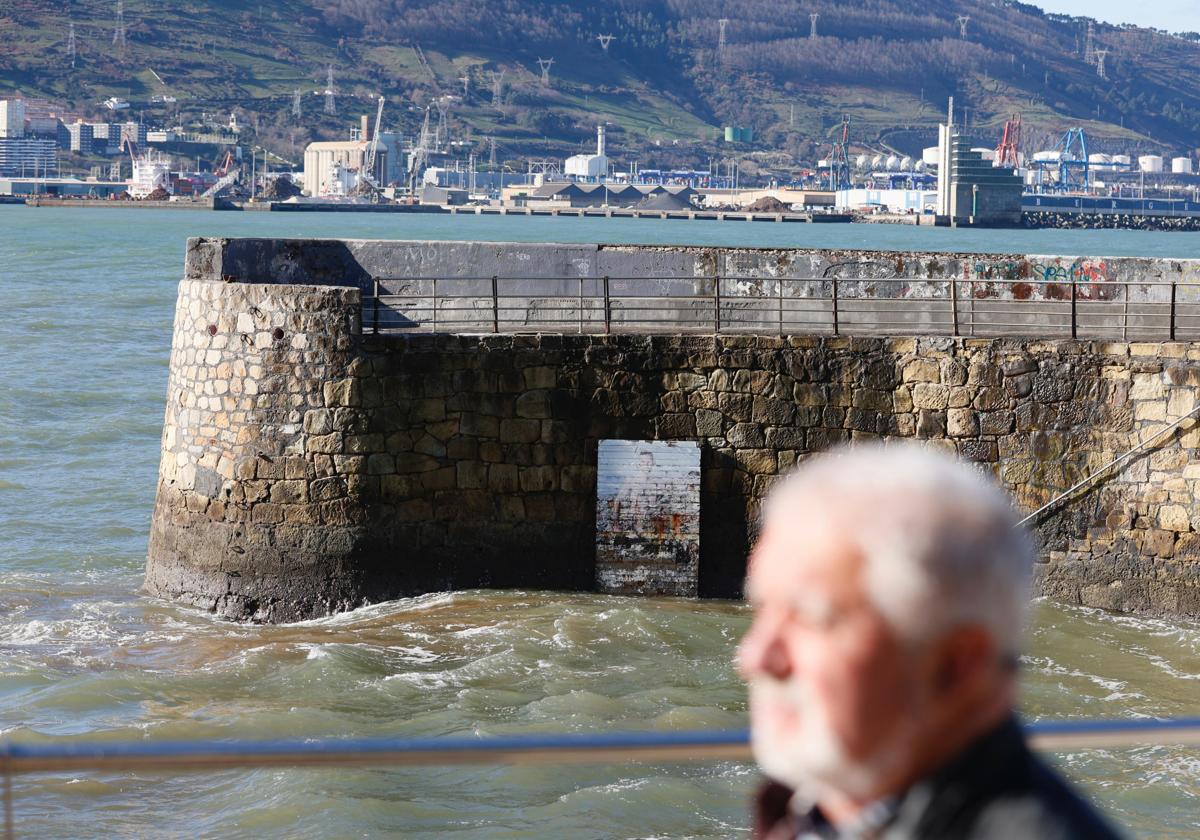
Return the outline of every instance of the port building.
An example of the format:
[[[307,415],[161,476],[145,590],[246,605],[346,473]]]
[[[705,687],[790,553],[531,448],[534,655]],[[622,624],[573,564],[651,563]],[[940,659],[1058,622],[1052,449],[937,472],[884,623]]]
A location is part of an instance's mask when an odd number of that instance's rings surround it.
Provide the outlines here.
[[[571,156],[565,160],[564,173],[567,177],[587,181],[597,181],[607,176],[609,163],[605,148],[605,127],[601,124],[597,129],[597,149],[595,154],[583,154]]]

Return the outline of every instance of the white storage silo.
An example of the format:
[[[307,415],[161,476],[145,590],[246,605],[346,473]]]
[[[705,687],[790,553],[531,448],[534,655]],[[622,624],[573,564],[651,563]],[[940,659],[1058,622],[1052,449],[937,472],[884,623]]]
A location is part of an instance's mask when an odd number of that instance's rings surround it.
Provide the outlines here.
[[[1116,166],[1130,167],[1132,163],[1131,157],[1129,155],[1117,154],[1112,156],[1111,161]]]
[[[885,159],[884,155],[878,154],[873,156],[871,160],[871,168],[877,170],[883,167]]]
[[[1171,172],[1177,174],[1191,174],[1193,170],[1192,161],[1190,157],[1174,157],[1171,162]]]
[[[899,157],[895,155],[889,155],[885,162],[886,169],[889,171],[896,171],[899,166]]]
[[[911,171],[913,168],[914,162],[912,157],[904,156],[899,163],[899,167],[901,171]]]
[[[1153,173],[1161,173],[1163,170],[1163,159],[1161,155],[1145,155],[1138,158],[1139,169],[1144,172]]]
[[[936,165],[938,162],[938,152],[939,150],[937,146],[923,148],[922,159],[926,165]]]
[[[868,163],[869,159],[866,154],[860,154],[855,157],[855,167],[859,170],[864,170]]]

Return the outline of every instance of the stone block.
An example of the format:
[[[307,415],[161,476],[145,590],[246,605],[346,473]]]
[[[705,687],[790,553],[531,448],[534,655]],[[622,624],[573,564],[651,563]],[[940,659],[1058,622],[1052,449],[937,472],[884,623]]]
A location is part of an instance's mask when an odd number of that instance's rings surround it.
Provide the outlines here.
[[[519,396],[516,401],[515,411],[518,417],[523,418],[543,419],[552,417],[552,411],[549,391],[539,390],[525,392]]]
[[[499,433],[499,419],[491,416],[473,413],[463,413],[459,421],[459,434],[489,438],[496,438]]]
[[[918,358],[909,361],[902,368],[901,380],[905,383],[939,383],[941,372],[940,362],[936,359]]]
[[[1167,413],[1172,419],[1176,419],[1186,414],[1196,408],[1196,395],[1194,390],[1189,388],[1175,388],[1170,391],[1167,401]]]
[[[762,429],[758,424],[742,422],[734,424],[726,434],[726,438],[730,445],[740,449],[745,448],[760,448],[766,445]]]
[[[700,436],[713,437],[722,435],[723,431],[723,415],[718,411],[703,409],[698,409],[695,413],[696,433]]]
[[[664,414],[655,419],[656,437],[660,439],[689,439],[695,437],[697,433],[695,417],[691,414],[677,413],[679,414]]]
[[[794,393],[794,400],[796,404],[803,406],[823,406],[828,404],[827,394],[825,387],[821,385],[799,383],[795,386]]]
[[[550,492],[555,490],[557,486],[557,473],[556,468],[548,466],[528,466],[519,468],[519,478],[521,490],[528,493]]]
[[[308,484],[306,480],[284,480],[275,482],[271,485],[270,496],[270,501],[275,504],[287,504],[304,502],[308,501]]]
[[[804,450],[806,446],[805,430],[792,427],[769,427],[766,431],[765,440],[767,448],[775,450]]]
[[[321,502],[344,497],[347,491],[345,481],[339,476],[314,480],[309,486],[309,499],[314,502]]]
[[[313,409],[306,412],[304,416],[303,427],[306,434],[313,435],[323,435],[328,434],[333,431],[332,413],[327,409]]]
[[[1176,535],[1173,531],[1161,529],[1152,529],[1141,532],[1139,540],[1142,554],[1160,557],[1169,557],[1173,555]]]
[[[499,438],[502,443],[533,443],[539,440],[541,433],[541,422],[534,419],[516,418],[518,419],[502,419],[499,423]]]
[[[995,440],[968,439],[960,441],[959,448],[959,454],[965,460],[982,463],[996,463],[999,459],[998,450]]]
[[[946,386],[933,384],[919,383],[913,387],[913,404],[916,409],[939,410],[947,408],[949,395],[949,390]]]
[[[1012,411],[986,411],[979,414],[980,426],[980,433],[986,435],[1006,435],[1012,432],[1014,425],[1014,416]]]
[[[396,472],[400,474],[415,473],[430,471],[436,469],[440,466],[438,459],[424,454],[412,452],[404,452],[395,454]]]
[[[523,372],[525,387],[530,390],[547,389],[554,388],[557,384],[557,368],[552,366],[536,366],[527,368]]]
[[[1147,400],[1135,403],[1134,408],[1134,419],[1140,421],[1149,421],[1162,422],[1166,420],[1166,401],[1161,399],[1155,400]]]
[[[1158,517],[1159,528],[1177,532],[1186,532],[1191,530],[1190,518],[1187,509],[1180,505],[1165,505],[1159,508]]]
[[[1165,395],[1165,389],[1161,376],[1153,373],[1133,373],[1132,382],[1129,394],[1130,399],[1136,400],[1153,400],[1162,399]]]
[[[594,467],[583,465],[571,465],[562,467],[560,476],[561,490],[566,493],[593,494],[596,490],[596,471]]]
[[[917,412],[916,429],[917,438],[926,439],[934,439],[942,437],[946,430],[946,414],[942,412],[924,409]]]
[[[1016,357],[1005,360],[1001,365],[1001,371],[1005,377],[1010,377],[1033,372],[1037,370],[1037,363],[1033,358],[1027,357]]]
[[[342,452],[343,443],[341,434],[336,432],[327,435],[309,436],[305,442],[305,451],[312,453],[337,454]]]
[[[385,453],[376,453],[367,456],[367,473],[371,475],[380,475],[391,474],[395,472],[395,460],[393,456]]]
[[[489,469],[488,465],[480,462],[463,461],[456,464],[456,482],[459,489],[466,490],[481,489],[487,486]]]
[[[953,438],[974,437],[979,434],[979,424],[977,415],[973,410],[964,408],[950,408],[947,413],[947,434]]]
[[[890,412],[893,408],[893,394],[886,391],[864,388],[858,388],[853,390],[852,403],[853,408],[870,410],[880,412]]]
[[[356,407],[361,405],[361,388],[359,380],[351,378],[347,379],[325,382],[323,386],[324,404],[329,407]]]

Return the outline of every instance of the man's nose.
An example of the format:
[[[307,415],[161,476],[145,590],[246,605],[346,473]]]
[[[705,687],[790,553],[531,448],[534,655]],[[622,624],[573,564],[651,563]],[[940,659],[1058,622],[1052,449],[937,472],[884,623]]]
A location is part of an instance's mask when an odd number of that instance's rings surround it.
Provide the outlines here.
[[[786,647],[775,624],[756,621],[743,639],[738,652],[738,667],[744,679],[759,675],[766,675],[778,679],[784,679],[791,675],[792,669]]]

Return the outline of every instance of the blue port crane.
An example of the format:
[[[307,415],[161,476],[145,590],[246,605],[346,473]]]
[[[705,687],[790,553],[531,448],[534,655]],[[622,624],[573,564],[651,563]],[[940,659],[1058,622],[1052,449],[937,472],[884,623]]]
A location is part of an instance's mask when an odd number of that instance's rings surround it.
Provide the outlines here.
[[[1060,192],[1090,192],[1091,184],[1091,171],[1088,159],[1086,136],[1082,126],[1068,129],[1055,148],[1057,160],[1035,161],[1038,172],[1038,184],[1042,191],[1052,190]],[[1057,168],[1057,182],[1049,185],[1044,183],[1045,170]]]
[[[829,169],[828,186],[829,190],[834,192],[851,187],[851,183],[848,150],[848,142],[850,126],[850,117],[844,114],[837,138],[833,143],[829,159]]]

